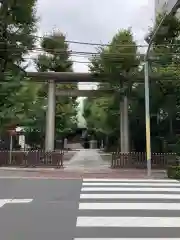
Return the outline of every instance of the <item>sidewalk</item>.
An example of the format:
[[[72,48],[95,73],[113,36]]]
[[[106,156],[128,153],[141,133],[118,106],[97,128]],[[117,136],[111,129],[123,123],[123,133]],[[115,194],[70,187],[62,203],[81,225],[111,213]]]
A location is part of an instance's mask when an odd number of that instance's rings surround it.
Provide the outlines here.
[[[147,171],[143,169],[113,169],[109,168],[105,169],[83,169],[69,170],[65,169],[47,168],[26,168],[6,167],[1,167],[0,170],[0,177],[4,175],[5,174],[10,176],[15,175],[26,177],[24,176],[30,176],[42,178],[44,177],[51,178],[67,178],[65,179],[80,178],[148,178],[147,175]],[[166,171],[164,170],[152,170],[152,173],[151,178],[158,178],[162,179],[167,178],[166,175]]]

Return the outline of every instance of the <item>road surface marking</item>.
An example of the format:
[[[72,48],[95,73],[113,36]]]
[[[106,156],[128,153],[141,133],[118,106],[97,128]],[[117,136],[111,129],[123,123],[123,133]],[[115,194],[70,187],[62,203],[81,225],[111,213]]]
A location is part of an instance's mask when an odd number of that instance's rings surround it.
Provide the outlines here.
[[[3,207],[3,206],[11,201],[11,199],[0,199],[0,208]]]
[[[33,199],[13,199],[8,203],[29,203],[33,201]]]
[[[175,239],[180,240],[180,236],[172,229],[180,227],[180,217],[176,215],[180,214],[180,185],[177,181],[153,179],[127,179],[86,179],[83,179],[81,190],[79,205],[79,213],[76,224],[78,233],[73,240],[126,240],[124,239],[133,240],[139,239],[144,240],[171,240]],[[167,228],[168,226],[171,235],[170,238],[163,238],[163,232],[161,228]],[[107,238],[105,238],[104,233],[105,228],[108,228]],[[149,213],[154,210],[155,216]],[[108,229],[116,228],[115,235],[113,230]],[[145,229],[148,228],[147,235]],[[120,233],[117,235],[117,230]],[[171,200],[171,204],[168,200]],[[121,235],[121,229],[123,233]],[[127,238],[129,236],[132,238]]]
[[[180,238],[74,238],[74,240],[180,240]]]
[[[170,180],[162,179],[111,179],[113,178],[109,179],[105,178],[107,179],[94,178],[96,179],[83,179],[83,182],[160,182],[164,183],[162,182],[167,183],[165,182],[170,183],[178,183],[178,182],[180,183],[178,180],[172,180],[168,179]]]
[[[151,188],[153,187],[145,188],[139,188],[141,187],[137,188],[138,187],[130,188],[113,187],[84,187],[80,190],[83,192],[84,191],[95,192],[108,191],[112,192],[121,191],[127,192],[125,191],[134,191],[138,192],[136,191],[143,192],[157,192],[155,191],[160,192],[180,192],[180,188]]]
[[[121,182],[99,182],[101,183],[97,182],[96,183],[94,182],[83,182],[82,185],[85,186],[130,186],[128,187],[133,186],[151,186],[162,187],[160,186],[165,187],[180,187],[180,184],[178,183],[142,183],[144,182],[140,183],[129,183],[125,182],[127,183]]]
[[[0,208],[4,206],[6,204],[23,203],[29,203],[33,201],[33,199],[0,199]]]
[[[82,210],[180,210],[180,203],[79,203],[79,209]]]
[[[94,217],[88,216],[86,217],[78,217],[77,220],[77,227],[152,227],[156,228],[161,227],[180,227],[180,218],[178,217]]]
[[[81,194],[80,197],[80,199],[180,199],[180,194]]]

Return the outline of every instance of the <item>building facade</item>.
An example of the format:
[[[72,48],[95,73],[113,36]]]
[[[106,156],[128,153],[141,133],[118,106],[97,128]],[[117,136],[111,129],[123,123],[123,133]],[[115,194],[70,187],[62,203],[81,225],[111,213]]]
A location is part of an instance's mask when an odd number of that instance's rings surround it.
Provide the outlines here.
[[[171,6],[173,6],[179,2],[180,2],[180,1],[176,0],[154,0],[155,4],[155,16],[156,16],[160,13],[167,11],[173,7]],[[179,13],[179,10],[178,9],[177,13],[180,17]]]
[[[163,10],[166,4],[167,0],[154,0],[155,4],[155,14],[156,16],[160,13],[164,11],[165,10]]]

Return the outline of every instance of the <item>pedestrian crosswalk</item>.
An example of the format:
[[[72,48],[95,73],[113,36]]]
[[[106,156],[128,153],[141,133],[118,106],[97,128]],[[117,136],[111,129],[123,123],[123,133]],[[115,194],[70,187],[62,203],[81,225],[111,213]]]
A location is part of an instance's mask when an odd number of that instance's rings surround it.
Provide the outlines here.
[[[76,226],[76,231],[74,240],[122,240],[126,239],[131,240],[137,239],[150,240],[167,240],[176,239],[180,240],[180,234],[179,230],[180,226],[180,182],[175,180],[137,179],[83,179],[82,187],[81,190],[78,214]]]

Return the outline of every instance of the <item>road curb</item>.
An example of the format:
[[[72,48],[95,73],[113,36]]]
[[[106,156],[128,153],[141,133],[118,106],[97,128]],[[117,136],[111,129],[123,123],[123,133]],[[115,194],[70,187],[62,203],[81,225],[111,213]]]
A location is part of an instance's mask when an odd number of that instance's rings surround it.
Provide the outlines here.
[[[0,167],[0,170],[7,171],[16,171],[31,172],[43,172],[41,171],[46,172],[59,171],[63,171],[63,169],[47,168],[49,169],[41,168],[12,168],[6,167],[8,168],[4,167]]]
[[[20,168],[12,167],[0,167],[0,170],[9,171],[16,171],[33,172],[57,172],[70,173],[74,172],[73,173],[108,173],[119,173],[126,174],[124,173],[142,174],[146,174],[146,170],[130,169],[113,169],[109,168],[105,169],[96,169],[98,170],[92,169],[75,169],[59,168],[24,168],[18,167]],[[166,173],[166,170],[153,170],[152,173]]]

